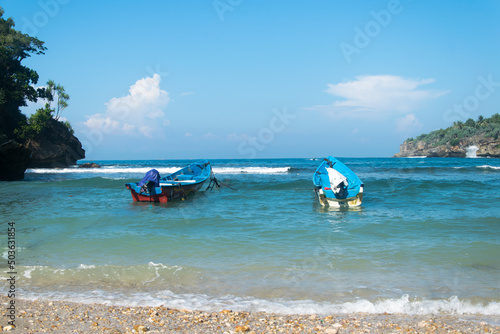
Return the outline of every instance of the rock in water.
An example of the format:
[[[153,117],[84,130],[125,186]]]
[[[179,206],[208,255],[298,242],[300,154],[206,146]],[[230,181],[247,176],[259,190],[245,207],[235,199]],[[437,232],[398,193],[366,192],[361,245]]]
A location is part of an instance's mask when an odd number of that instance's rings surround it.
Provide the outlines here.
[[[101,166],[95,163],[84,163],[78,166],[80,168],[101,168]]]
[[[11,181],[22,180],[24,177],[24,173],[27,167],[30,160],[30,150],[13,140],[6,141],[8,142],[0,144],[0,180],[5,181]]]

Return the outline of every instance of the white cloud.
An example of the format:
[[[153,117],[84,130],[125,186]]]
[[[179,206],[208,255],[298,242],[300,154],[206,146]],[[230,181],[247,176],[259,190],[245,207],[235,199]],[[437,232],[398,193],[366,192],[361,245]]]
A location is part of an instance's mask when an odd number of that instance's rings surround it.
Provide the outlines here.
[[[105,117],[104,115],[100,114],[94,114],[96,115],[90,117],[85,123],[89,128],[98,129],[104,130],[104,132],[109,132],[120,128],[120,123],[117,121],[113,120],[109,117]],[[128,123],[127,126],[129,126]]]
[[[327,84],[328,88],[325,92],[340,98],[330,105],[318,106],[314,106],[306,109],[323,111],[331,115],[357,118],[362,117],[393,114],[400,114],[407,113],[418,108],[421,103],[427,101],[432,100],[449,92],[422,89],[420,87],[434,82],[434,79],[423,79],[419,80],[409,79],[393,75],[366,75],[364,76],[358,76],[352,81],[345,82],[334,84]]]
[[[414,114],[409,114],[404,117],[399,119],[396,124],[396,128],[398,132],[407,132],[413,130],[418,130],[422,128],[423,126]]]
[[[218,139],[219,137],[219,135],[215,134],[211,133],[213,132],[209,132],[205,134],[204,133],[203,138],[208,139]]]
[[[253,139],[256,140],[256,137],[251,136],[245,133],[241,134],[233,133],[226,135],[226,140],[229,142],[235,142],[248,141]]]
[[[161,78],[158,74],[154,74],[153,77],[148,77],[138,80],[135,84],[130,87],[128,96],[111,98],[107,104],[105,113],[100,113],[89,116],[87,120],[84,124],[89,128],[98,130],[105,133],[109,133],[145,136],[151,138],[162,134],[165,127],[169,126],[170,122],[165,117],[164,110],[170,99],[167,92],[160,89],[160,82]]]

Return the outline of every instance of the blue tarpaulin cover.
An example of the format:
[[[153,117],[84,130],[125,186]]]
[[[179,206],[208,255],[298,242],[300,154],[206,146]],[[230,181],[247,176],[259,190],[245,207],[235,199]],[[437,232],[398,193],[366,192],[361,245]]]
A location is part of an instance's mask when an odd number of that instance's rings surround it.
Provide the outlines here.
[[[359,179],[357,175],[346,166],[334,157],[330,156],[322,162],[313,176],[313,182],[315,186],[322,187],[326,197],[333,198],[343,199],[357,196],[362,186],[364,186],[363,182]],[[329,170],[330,168],[335,170],[347,180],[344,183],[345,188],[341,192],[335,193],[332,188],[335,188],[336,184],[334,186],[331,182]]]
[[[138,184],[139,188],[140,187],[146,184],[147,186],[148,181],[152,181],[154,183],[155,187],[159,187],[160,177],[160,176],[159,172],[155,169],[151,169],[146,173],[144,177]]]

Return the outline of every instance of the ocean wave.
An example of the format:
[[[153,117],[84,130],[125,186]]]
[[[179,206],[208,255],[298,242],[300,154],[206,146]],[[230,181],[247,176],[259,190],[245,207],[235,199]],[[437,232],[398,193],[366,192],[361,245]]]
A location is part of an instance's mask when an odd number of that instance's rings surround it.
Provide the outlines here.
[[[67,174],[71,173],[86,174],[144,174],[154,167],[119,167],[107,166],[100,168],[76,168],[72,167],[68,168],[53,169],[47,168],[39,168],[27,169],[25,173],[40,174]],[[212,167],[215,174],[277,174],[288,173],[291,167],[271,167],[257,166],[255,167]],[[170,174],[182,168],[183,167],[155,167],[161,175],[165,175]]]
[[[291,167],[223,167],[219,168],[215,167],[213,169],[214,173],[219,174],[238,174],[242,173],[251,174],[277,174],[288,173]]]
[[[88,173],[97,174],[118,174],[122,173],[133,174],[144,174],[148,171],[152,169],[152,167],[118,167],[106,166],[108,167],[96,168],[72,168],[74,167],[66,168],[37,168],[27,169],[25,173],[42,174],[66,174],[71,173],[84,174]],[[155,168],[162,174],[169,174],[174,172],[180,169],[182,167],[164,167],[162,168]]]
[[[68,278],[71,278],[71,284],[79,285],[91,281],[105,282],[108,287],[118,288],[128,285],[132,285],[139,283],[143,285],[147,285],[157,280],[162,281],[158,284],[179,284],[186,280],[196,280],[199,274],[196,270],[178,266],[170,266],[159,263],[151,263],[140,265],[134,265],[125,267],[113,265],[93,265],[81,264],[76,267],[68,268],[57,268],[49,266],[21,266],[17,267],[21,283],[32,286],[49,286],[53,284],[58,284],[62,286],[68,284]],[[138,283],[137,277],[142,277]]]
[[[128,294],[124,292],[119,293],[93,289],[92,291],[74,293],[59,291],[45,291],[40,293],[27,291],[23,291],[23,297],[32,300],[70,301],[88,304],[96,303],[106,305],[136,307],[141,306],[157,307],[162,306],[170,308],[217,312],[223,309],[230,309],[234,311],[272,313],[301,315],[316,314],[322,315],[333,314],[350,314],[357,313],[380,314],[435,315],[449,314],[454,315],[500,315],[500,302],[492,301],[483,303],[460,299],[455,296],[448,299],[433,300],[411,299],[408,295],[404,295],[399,298],[381,298],[375,302],[364,299],[358,299],[352,302],[337,303],[319,302],[308,300],[260,299],[251,297],[239,297],[231,295],[215,297],[204,294],[176,294],[169,290],[164,290],[153,293],[138,293]]]
[[[477,166],[477,168],[491,170],[500,171],[500,166],[483,165],[481,166]]]
[[[63,300],[84,303],[96,303],[120,306],[157,306],[162,305],[166,307],[207,311],[216,311],[224,308],[239,311],[296,314],[367,313],[377,314],[386,313],[399,313],[412,315],[433,314],[467,314],[500,315],[500,301],[496,298],[480,297],[460,298],[456,296],[438,299],[417,298],[404,294],[400,297],[379,295],[371,298],[354,293],[352,297],[341,301],[306,299],[304,294],[298,299],[294,297],[285,298],[263,297],[254,297],[252,293],[228,294],[226,289],[215,282],[203,269],[190,267],[151,262],[128,266],[81,264],[68,268],[59,268],[48,266],[17,266],[20,293],[27,299]],[[1,293],[5,287],[0,287]]]

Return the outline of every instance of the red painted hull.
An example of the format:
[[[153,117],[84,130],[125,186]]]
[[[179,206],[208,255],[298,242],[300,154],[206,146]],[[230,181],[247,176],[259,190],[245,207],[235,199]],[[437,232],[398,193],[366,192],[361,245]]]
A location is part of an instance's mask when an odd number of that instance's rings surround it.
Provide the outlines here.
[[[185,199],[193,194],[203,186],[204,182],[201,182],[196,184],[176,186],[161,186],[161,193],[152,195],[147,195],[138,193],[132,188],[128,186],[127,187],[131,192],[132,197],[135,202],[147,202],[166,203],[172,201]]]

